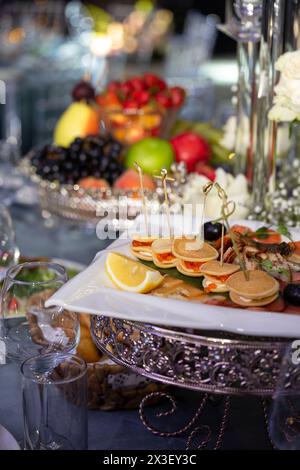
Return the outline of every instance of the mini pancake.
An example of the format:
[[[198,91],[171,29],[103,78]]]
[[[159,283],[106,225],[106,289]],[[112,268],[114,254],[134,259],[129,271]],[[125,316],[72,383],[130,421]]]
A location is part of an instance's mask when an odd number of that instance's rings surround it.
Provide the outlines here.
[[[249,276],[249,281],[245,279],[245,274],[241,271],[234,273],[226,282],[227,287],[228,285],[230,291],[248,299],[260,299],[265,298],[271,296],[279,291],[279,284],[276,279],[275,279],[264,271],[255,270],[251,270],[247,272]]]
[[[203,264],[201,268],[201,272],[205,275],[213,276],[217,277],[224,276],[229,276],[240,270],[240,269],[239,265],[237,265],[229,263],[223,263],[221,266],[221,262],[216,260],[212,260]]]
[[[152,250],[151,248],[152,244],[156,239],[157,238],[149,237],[141,237],[137,236],[132,238],[131,245],[131,253],[138,258],[142,260],[148,261],[152,261]]]
[[[185,260],[193,262],[194,261],[200,261],[203,263],[212,260],[217,259],[218,255],[219,255],[217,250],[207,243],[203,241],[202,248],[198,247],[198,241],[193,237],[189,238],[186,237],[182,238],[174,239],[172,249],[173,254],[176,258]]]
[[[179,272],[184,275],[192,277],[203,277],[203,274],[201,274],[200,269],[202,265],[201,261],[200,263],[186,261],[179,259],[177,262],[176,267]]]
[[[169,238],[162,238],[154,241],[151,246],[152,256],[153,262],[157,267],[166,268],[166,269],[175,267],[177,263],[177,259],[172,252],[172,240]]]
[[[206,263],[201,266],[200,271],[201,274],[204,275],[203,285],[204,289],[210,292],[221,293],[228,292],[229,288],[226,284],[226,282],[232,274],[240,270],[240,266],[228,263],[224,263],[221,265],[220,261],[214,260]]]
[[[263,299],[248,299],[244,298],[233,292],[229,292],[231,293],[229,294],[230,298],[234,303],[243,307],[262,307],[267,305],[270,304],[276,300],[278,296],[278,292],[270,296]]]
[[[173,255],[178,259],[177,268],[178,271],[183,274],[194,277],[201,277],[200,269],[202,265],[208,261],[212,260],[217,259],[218,255],[218,251],[209,244],[204,242],[201,244],[193,237],[185,237],[174,240],[172,248]]]

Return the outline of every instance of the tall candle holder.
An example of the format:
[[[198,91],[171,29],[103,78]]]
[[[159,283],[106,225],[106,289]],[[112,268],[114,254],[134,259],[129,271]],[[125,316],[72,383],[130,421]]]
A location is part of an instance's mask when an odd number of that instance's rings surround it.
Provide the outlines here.
[[[277,124],[268,120],[268,112],[272,103],[274,95],[274,87],[278,79],[278,75],[275,69],[275,62],[281,54],[283,50],[284,36],[283,32],[285,17],[285,12],[286,0],[263,0],[262,32],[261,33],[259,67],[260,75],[257,98],[257,108],[256,145],[253,164],[252,193],[253,193],[252,206],[252,213],[257,217],[261,213],[265,205],[265,198],[268,191],[274,191],[275,179],[275,163]]]
[[[262,26],[262,34],[260,60],[260,69],[261,83],[258,99],[257,128],[257,146],[255,156],[255,169],[254,182],[252,215],[255,219],[259,217],[272,223],[282,224],[300,227],[300,194],[299,189],[300,167],[300,135],[298,123],[291,123],[290,128],[290,136],[289,140],[290,148],[281,159],[277,159],[276,150],[279,137],[277,131],[278,123],[268,119],[268,113],[274,101],[274,89],[279,79],[279,73],[275,67],[276,60],[284,53],[298,50],[300,46],[300,0],[264,0],[264,10]]]
[[[238,80],[237,105],[237,126],[235,146],[234,170],[235,174],[241,173],[246,174],[251,182],[253,172],[253,167],[255,144],[255,137],[257,94],[257,77],[256,73],[258,60],[258,53],[261,30],[262,0],[234,0],[233,5],[231,0],[227,0],[226,5],[226,23],[219,26],[219,30],[233,39],[237,41]],[[245,133],[249,138],[247,143],[247,147],[245,150]]]

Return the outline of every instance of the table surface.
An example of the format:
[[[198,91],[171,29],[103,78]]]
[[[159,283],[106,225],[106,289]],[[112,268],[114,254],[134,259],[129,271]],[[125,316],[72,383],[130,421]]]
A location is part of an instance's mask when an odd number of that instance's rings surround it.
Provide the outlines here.
[[[37,207],[26,208],[19,206],[12,206],[11,211],[15,226],[18,244],[23,255],[28,256],[43,256],[61,258],[87,264],[92,260],[96,252],[104,248],[108,243],[97,239],[95,230],[79,229],[66,222],[56,221],[52,224],[48,221],[46,226]],[[139,418],[138,410],[124,411],[89,411],[89,449],[118,450],[135,450],[139,449],[152,450],[185,450],[188,433],[178,437],[161,437],[155,436],[144,427]],[[222,445],[223,449],[269,449],[270,445],[265,430],[265,425],[261,403],[259,398],[231,398],[231,403],[228,424]],[[8,429],[19,441],[22,437],[22,423],[20,379],[17,366],[9,364],[0,367],[0,423]],[[178,409],[173,417],[161,419],[158,425],[160,429],[173,431],[184,426],[193,415],[200,403],[202,396],[198,393],[174,388],[170,391],[176,398],[178,402]],[[222,416],[223,404],[222,397],[208,402],[203,414],[199,420],[199,424],[210,425],[212,432],[212,448],[220,425]]]

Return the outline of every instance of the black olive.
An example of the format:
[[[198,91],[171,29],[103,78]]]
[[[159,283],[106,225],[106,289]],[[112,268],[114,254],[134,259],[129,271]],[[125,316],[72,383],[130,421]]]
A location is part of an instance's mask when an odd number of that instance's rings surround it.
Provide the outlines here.
[[[204,236],[205,240],[210,241],[215,241],[219,239],[222,235],[222,226],[224,225],[218,222],[216,223],[210,222],[206,222],[204,225]],[[224,226],[224,234],[226,233],[226,229]]]
[[[288,284],[284,289],[283,293],[284,299],[287,302],[291,304],[296,306],[300,306],[300,284]]]

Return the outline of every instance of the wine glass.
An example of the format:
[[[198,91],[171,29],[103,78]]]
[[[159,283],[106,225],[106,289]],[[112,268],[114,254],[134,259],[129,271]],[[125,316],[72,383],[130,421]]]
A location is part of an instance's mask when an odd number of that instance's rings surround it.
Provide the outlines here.
[[[234,8],[236,13],[244,24],[251,24],[255,23],[257,24],[262,14],[262,0],[234,0]]]
[[[5,347],[6,361],[18,363],[38,354],[44,354],[57,351],[72,352],[77,346],[79,339],[79,322],[76,314],[66,311],[61,307],[45,308],[45,301],[67,281],[67,276],[65,268],[55,263],[41,262],[27,262],[11,267],[8,271],[3,284],[1,299],[1,318],[2,327],[0,331]]]
[[[23,398],[24,432],[25,449],[36,450],[83,450],[87,448],[87,366],[83,359],[71,354],[61,353],[53,353],[30,358],[21,365]]]
[[[19,250],[16,244],[15,237],[15,233],[13,227],[12,221],[9,213],[6,207],[0,204],[0,280],[4,278],[7,268],[18,263],[20,254]]]
[[[262,14],[263,4],[263,0],[234,0],[234,10],[240,21],[239,35],[242,39],[244,36],[246,40],[248,37],[260,35],[260,23]]]

